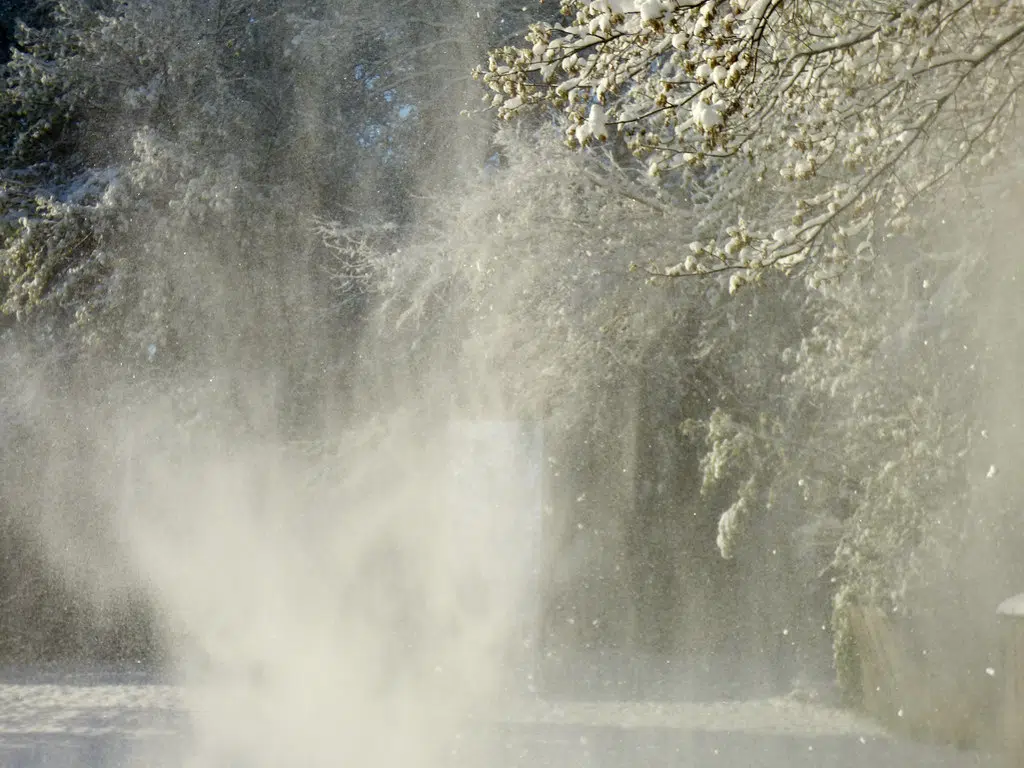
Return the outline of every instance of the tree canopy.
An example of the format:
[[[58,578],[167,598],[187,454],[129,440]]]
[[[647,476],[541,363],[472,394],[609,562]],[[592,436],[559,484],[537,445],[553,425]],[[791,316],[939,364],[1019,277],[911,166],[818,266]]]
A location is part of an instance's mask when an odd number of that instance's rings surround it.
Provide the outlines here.
[[[838,671],[849,690],[858,684],[848,607],[858,603],[881,607],[889,616],[934,611],[957,616],[965,629],[944,641],[970,648],[976,666],[993,636],[989,611],[1020,577],[1013,550],[1022,540],[1013,505],[1018,491],[997,472],[1016,440],[996,427],[1001,411],[1015,412],[1017,400],[999,395],[1016,359],[993,342],[1012,328],[1008,303],[979,313],[979,297],[1010,293],[1018,272],[995,235],[1021,182],[1014,164],[1024,25],[1024,8],[1011,0],[850,0],[566,0],[563,23],[537,22],[521,44],[496,49],[476,74],[490,89],[489,104],[502,119],[539,115],[557,125],[568,145],[598,158],[610,177],[630,176],[665,233],[656,247],[621,249],[658,280],[738,288],[759,281],[755,302],[729,311],[727,327],[700,320],[712,356],[694,355],[678,394],[682,398],[710,373],[720,385],[683,425],[682,439],[704,440],[700,470],[702,502],[718,511],[717,543],[721,555],[771,571],[801,570],[805,584],[828,577]],[[676,296],[700,319],[714,313],[695,293]],[[561,191],[572,198],[578,189],[567,183]],[[798,280],[768,280],[778,272]]]
[[[873,257],[884,234],[912,225],[911,206],[960,168],[984,166],[994,160],[1017,106],[1024,41],[1024,12],[1019,3],[1002,0],[861,0],[825,4],[803,0],[569,0],[563,4],[566,24],[534,24],[523,46],[498,48],[478,73],[492,90],[497,114],[508,118],[540,104],[567,114],[566,139],[571,146],[618,141],[702,213],[693,241],[675,254],[666,254],[657,271],[666,275],[731,272],[734,288],[769,267],[800,275],[815,284],[842,273],[852,261]]]

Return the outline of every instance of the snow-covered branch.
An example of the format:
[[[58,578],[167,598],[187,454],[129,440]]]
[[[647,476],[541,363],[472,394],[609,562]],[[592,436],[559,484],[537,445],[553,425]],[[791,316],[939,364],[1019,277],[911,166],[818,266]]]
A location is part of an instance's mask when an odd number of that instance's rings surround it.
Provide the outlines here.
[[[906,226],[908,205],[958,169],[990,163],[1011,123],[1020,83],[1024,7],[1010,0],[925,0],[897,5],[879,0],[828,2],[757,0],[571,0],[563,6],[572,21],[564,25],[533,25],[524,47],[496,49],[478,75],[494,92],[491,104],[506,119],[534,106],[554,108],[567,116],[566,139],[572,147],[619,140],[666,184],[688,195],[698,188],[707,200],[705,224],[689,256],[666,270],[666,275],[735,271],[740,285],[770,266],[801,275],[814,284],[843,272],[852,259],[873,257],[875,240],[883,228]]]

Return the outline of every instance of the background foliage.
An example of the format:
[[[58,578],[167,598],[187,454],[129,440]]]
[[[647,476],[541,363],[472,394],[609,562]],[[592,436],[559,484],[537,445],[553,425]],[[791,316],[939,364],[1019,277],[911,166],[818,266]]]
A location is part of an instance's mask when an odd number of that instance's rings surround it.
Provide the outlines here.
[[[564,466],[604,507],[567,485],[566,503],[589,527],[564,531],[563,571],[591,574],[601,586],[577,610],[603,615],[652,598],[645,557],[684,573],[669,603],[714,582],[730,585],[728,615],[750,613],[786,646],[796,675],[834,636],[838,675],[849,691],[858,684],[847,610],[858,603],[910,618],[939,610],[958,617],[949,642],[983,649],[964,662],[975,673],[995,639],[991,608],[1019,587],[1017,491],[1004,467],[1014,461],[1015,379],[1012,244],[999,240],[1020,187],[1011,159],[1022,21],[1015,2],[831,3],[696,2],[600,0],[566,4],[567,19],[541,18],[522,45],[514,34],[533,11],[446,1],[360,5],[224,0],[168,3],[65,0],[19,6],[0,109],[0,298],[6,375],[0,395],[4,544],[13,555],[0,583],[13,602],[51,607],[0,634],[8,655],[54,652],[40,637],[79,638],[57,652],[156,653],[137,595],[97,618],[71,608],[74,585],[50,576],[30,519],[48,499],[23,493],[89,451],[83,434],[54,450],[33,429],[71,396],[104,416],[162,397],[184,431],[198,426],[261,438],[323,439],[332,408],[342,423],[396,401],[417,402],[439,390],[472,401],[473,378],[500,376],[504,408],[545,423]],[[518,118],[500,130],[483,115],[453,117],[478,105],[466,65],[497,45],[482,77],[498,116]],[[635,488],[607,479],[626,453],[635,459]],[[656,558],[646,548],[672,524],[676,534]],[[669,648],[665,626],[653,626],[642,642]],[[633,552],[630,575],[612,577],[624,551]],[[84,640],[128,628],[129,642]],[[755,604],[753,583],[779,599]],[[493,402],[466,402],[468,410],[486,414]],[[62,500],[69,511],[105,503]]]

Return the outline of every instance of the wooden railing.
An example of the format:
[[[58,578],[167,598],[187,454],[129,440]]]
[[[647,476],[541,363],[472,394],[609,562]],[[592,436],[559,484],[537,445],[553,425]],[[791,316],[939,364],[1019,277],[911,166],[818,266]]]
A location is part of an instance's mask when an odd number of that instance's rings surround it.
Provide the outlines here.
[[[850,621],[860,667],[861,705],[867,714],[892,730],[918,740],[966,747],[995,748],[1001,739],[999,733],[999,702],[993,697],[999,683],[983,669],[977,670],[956,661],[941,651],[939,641],[927,647],[909,625],[872,608],[855,607],[850,609]],[[1024,639],[1021,640],[1021,663],[1024,668]],[[1024,688],[1017,700],[1024,706]],[[1024,717],[1024,708],[1016,708],[1018,712]],[[1016,678],[1024,683],[1024,676],[1018,674]]]

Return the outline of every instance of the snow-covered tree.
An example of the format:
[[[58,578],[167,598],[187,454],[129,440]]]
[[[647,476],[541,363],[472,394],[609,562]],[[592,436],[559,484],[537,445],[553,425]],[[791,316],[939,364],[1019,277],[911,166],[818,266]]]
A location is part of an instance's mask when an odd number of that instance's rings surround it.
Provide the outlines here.
[[[804,574],[788,585],[814,584],[835,598],[836,649],[844,682],[852,682],[848,606],[859,603],[882,607],[891,615],[913,613],[915,605],[983,617],[952,642],[985,647],[986,614],[1015,571],[1002,543],[1019,537],[1004,500],[995,504],[977,488],[995,486],[980,457],[992,450],[978,393],[1000,385],[998,355],[977,321],[977,299],[1002,268],[987,244],[993,202],[1020,184],[992,160],[1014,157],[1018,72],[1024,41],[1024,13],[1018,3],[985,0],[833,3],[704,0],[577,0],[564,3],[565,23],[534,25],[525,45],[498,49],[477,73],[492,90],[491,103],[502,117],[556,113],[570,147],[608,148],[612,162],[652,177],[642,195],[687,220],[683,237],[666,237],[657,250],[636,249],[634,259],[656,277],[700,276],[734,290],[747,282],[766,283],[757,300],[769,312],[728,313],[729,327],[705,326],[705,344],[730,360],[708,369],[730,383],[708,412],[692,413],[683,437],[707,441],[701,468],[704,497],[720,514],[716,543],[722,554],[750,567],[793,568]],[[982,576],[948,569],[983,550],[991,553]],[[802,278],[793,288],[768,281],[777,272]],[[783,318],[790,324],[784,333],[773,324]],[[697,379],[691,368],[682,387]],[[820,289],[802,293],[800,282]]]
[[[566,139],[574,147],[602,141],[621,142],[703,216],[690,243],[660,257],[658,270],[670,275],[730,271],[737,286],[770,266],[804,276],[813,284],[837,276],[853,261],[874,257],[884,232],[911,225],[910,206],[960,168],[990,164],[1014,122],[1024,38],[1024,12],[1018,3],[1001,0],[885,2],[879,0],[827,3],[762,0],[570,0],[563,5],[566,23],[534,25],[524,46],[492,51],[489,66],[477,72],[496,93],[492,101],[501,116],[511,117],[538,103],[567,114]]]
[[[654,504],[676,510],[685,530],[713,528],[727,489],[707,502],[682,492],[676,480],[704,450],[703,435],[686,436],[678,430],[680,420],[708,417],[715,404],[729,408],[770,395],[777,401],[775,350],[798,342],[804,321],[790,303],[808,297],[802,286],[778,277],[765,280],[775,290],[747,292],[729,300],[726,279],[669,282],[651,286],[644,272],[630,269],[631,261],[655,257],[667,243],[685,236],[691,222],[686,212],[651,200],[649,184],[602,157],[564,152],[555,131],[518,128],[498,133],[502,167],[485,171],[423,209],[417,226],[405,237],[384,225],[324,225],[324,234],[338,257],[336,275],[340,300],[368,300],[374,304],[365,357],[388,371],[414,371],[415,376],[387,375],[382,385],[364,391],[372,412],[382,402],[429,403],[442,411],[454,402],[460,413],[543,422],[556,492],[552,536],[559,537],[558,524],[567,525],[552,590],[567,589],[565,600],[579,612],[563,631],[582,633],[582,642],[625,643],[624,634],[648,631],[617,611],[633,610],[650,565],[664,573],[699,569],[688,558],[715,562],[715,534],[676,538],[641,564],[635,548],[648,546],[642,532]],[[685,631],[672,629],[642,642],[683,643]],[[604,586],[585,595],[570,590],[590,578]],[[648,456],[647,443],[666,447],[664,455]],[[646,499],[636,498],[640,486],[651,487]],[[785,578],[808,580],[804,569]],[[653,632],[654,616],[643,622]],[[729,604],[719,618],[737,609]]]
[[[453,154],[437,150],[458,135],[447,128],[461,104],[452,95],[436,110],[424,94],[469,66],[452,47],[457,36],[438,38],[421,23],[440,13],[469,12],[457,3],[422,11],[398,25],[389,5],[355,10],[347,3],[220,0],[208,3],[90,2],[67,0],[53,4],[48,20],[38,28],[20,27],[18,44],[3,72],[7,84],[0,106],[3,201],[0,270],[0,300],[4,313],[41,322],[56,331],[70,326],[95,348],[102,339],[131,359],[168,361],[201,324],[226,311],[224,305],[199,308],[215,294],[193,283],[205,264],[234,286],[249,284],[249,299],[226,303],[239,312],[237,327],[246,327],[245,313],[262,301],[291,313],[307,300],[273,294],[284,284],[318,286],[321,255],[314,218],[351,219],[369,209],[395,220],[406,219],[419,167]]]
[[[3,239],[4,312],[22,315],[41,307],[59,327],[87,321],[104,301],[116,274],[128,281],[142,260],[132,258],[141,233],[150,233],[154,219],[199,203],[223,213],[236,206],[242,179],[251,185],[265,180],[278,138],[259,119],[282,111],[266,72],[264,28],[273,17],[257,19],[258,8],[223,1],[194,16],[185,4],[116,3],[96,4],[71,1],[54,4],[49,22],[40,29],[20,28],[20,42],[5,69],[6,87],[2,104],[5,233]],[[191,164],[187,179],[166,177],[156,166],[167,161],[173,146],[180,166]],[[236,178],[215,178],[221,168]]]

